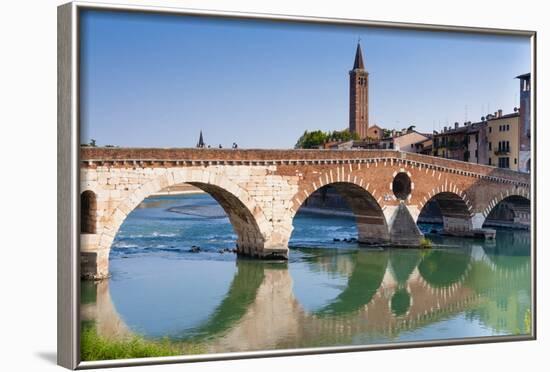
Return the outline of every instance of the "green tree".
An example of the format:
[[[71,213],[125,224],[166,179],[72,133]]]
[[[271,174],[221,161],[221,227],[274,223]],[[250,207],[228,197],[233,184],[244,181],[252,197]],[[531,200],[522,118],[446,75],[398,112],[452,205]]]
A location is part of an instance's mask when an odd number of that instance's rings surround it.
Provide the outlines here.
[[[298,140],[294,148],[310,149],[317,148],[323,144],[328,141],[328,135],[324,132],[320,130],[309,132],[306,130],[302,136]]]
[[[347,129],[340,131],[333,131],[330,136],[330,139],[334,141],[342,141],[344,142],[352,140],[359,140],[359,137],[357,133],[352,133]]]
[[[340,131],[324,132],[320,130],[317,130],[309,132],[306,130],[302,136],[298,140],[295,146],[295,148],[309,149],[313,148],[317,148],[328,141],[343,142],[360,139],[357,133],[352,133],[347,129]]]

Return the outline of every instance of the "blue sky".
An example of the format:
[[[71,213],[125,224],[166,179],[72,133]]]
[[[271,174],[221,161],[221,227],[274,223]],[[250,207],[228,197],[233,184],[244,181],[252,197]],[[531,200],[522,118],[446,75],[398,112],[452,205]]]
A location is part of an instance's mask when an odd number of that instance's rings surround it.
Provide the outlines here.
[[[357,41],[360,36],[366,67],[370,74],[370,122],[386,128],[401,128],[416,124],[417,130],[428,132],[465,119],[476,121],[483,115],[501,108],[507,113],[519,104],[519,81],[513,77],[530,71],[530,43],[528,38],[370,28],[221,19],[153,14],[121,13],[87,10],[81,16],[81,141],[88,142],[92,137],[100,145],[155,147],[194,147],[201,129],[208,145],[230,147],[233,142],[244,148],[290,148],[305,130],[331,130],[348,128],[349,71],[352,67]]]

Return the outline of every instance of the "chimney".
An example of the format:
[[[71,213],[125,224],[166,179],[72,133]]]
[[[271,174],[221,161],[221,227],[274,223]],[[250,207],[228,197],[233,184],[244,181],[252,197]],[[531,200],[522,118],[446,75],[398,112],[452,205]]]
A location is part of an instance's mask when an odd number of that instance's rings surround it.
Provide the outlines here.
[[[459,123],[457,122],[454,123],[454,128],[457,129],[459,128]]]
[[[498,116],[499,118],[502,117],[503,113],[503,111],[504,110],[500,109],[498,111]]]

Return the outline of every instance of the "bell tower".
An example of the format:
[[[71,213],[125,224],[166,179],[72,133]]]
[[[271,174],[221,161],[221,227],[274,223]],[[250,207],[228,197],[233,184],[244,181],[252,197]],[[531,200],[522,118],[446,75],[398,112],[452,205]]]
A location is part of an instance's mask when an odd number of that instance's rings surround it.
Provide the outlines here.
[[[358,43],[353,68],[349,73],[350,77],[350,100],[349,107],[350,111],[349,118],[349,131],[352,133],[357,133],[360,139],[365,139],[367,136],[367,132],[369,124],[368,97],[368,73],[365,69],[360,43]]]

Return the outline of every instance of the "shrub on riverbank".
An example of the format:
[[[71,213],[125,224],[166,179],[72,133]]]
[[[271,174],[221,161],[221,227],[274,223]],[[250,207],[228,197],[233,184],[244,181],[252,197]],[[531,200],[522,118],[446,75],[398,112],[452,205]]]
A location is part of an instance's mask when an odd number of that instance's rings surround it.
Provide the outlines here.
[[[116,359],[171,356],[179,355],[200,354],[205,352],[202,345],[177,343],[171,341],[167,339],[159,341],[153,341],[147,340],[140,336],[135,335],[123,340],[115,340],[99,336],[94,326],[83,326],[81,334],[81,357],[83,361],[107,360]]]
[[[420,248],[425,249],[431,249],[432,247],[432,241],[425,237],[420,241]]]

